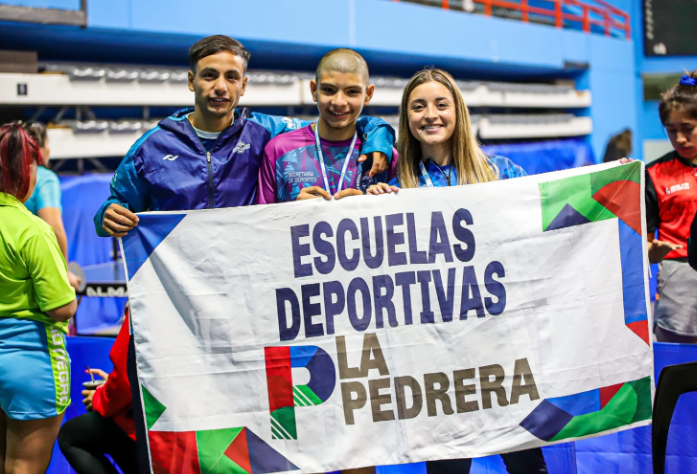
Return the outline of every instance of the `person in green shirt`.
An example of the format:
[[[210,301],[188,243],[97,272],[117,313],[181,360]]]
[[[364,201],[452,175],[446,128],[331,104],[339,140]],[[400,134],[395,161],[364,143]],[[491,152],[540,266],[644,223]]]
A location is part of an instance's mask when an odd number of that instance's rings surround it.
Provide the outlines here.
[[[76,312],[75,292],[68,282],[67,266],[57,242],[55,234],[49,225],[29,212],[23,204],[30,196],[36,183],[37,164],[39,155],[38,146],[28,133],[17,123],[0,127],[0,296],[0,414],[0,472],[36,474],[45,473],[50,461],[53,447],[65,410],[70,403],[70,361],[66,348],[67,322]]]

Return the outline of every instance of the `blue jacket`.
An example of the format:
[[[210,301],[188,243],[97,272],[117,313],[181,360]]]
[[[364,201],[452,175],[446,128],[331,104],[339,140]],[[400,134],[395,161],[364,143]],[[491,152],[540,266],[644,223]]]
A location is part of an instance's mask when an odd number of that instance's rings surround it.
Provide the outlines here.
[[[450,178],[450,185],[457,185],[457,173],[455,167],[451,165],[440,167],[435,163],[428,160],[425,164],[425,168],[435,187],[441,187],[448,186],[447,176]],[[497,175],[500,180],[528,176],[524,169],[507,158],[495,155],[489,157],[492,166]],[[419,187],[427,187],[426,179],[418,171],[419,183]],[[389,184],[399,186],[398,178],[394,178]]]
[[[184,109],[163,120],[154,128],[143,135],[131,148],[115,172],[110,187],[111,195],[93,218],[98,236],[108,236],[101,227],[105,212],[112,203],[120,204],[133,212],[185,210],[242,206],[254,203],[257,190],[259,168],[265,145],[276,135],[299,128],[311,122],[255,113],[248,117],[245,108],[240,112],[236,110],[234,123],[222,132],[208,154],[186,117],[194,109]],[[384,120],[363,116],[357,123],[358,132],[365,141],[360,153],[383,152],[391,159],[395,131]]]

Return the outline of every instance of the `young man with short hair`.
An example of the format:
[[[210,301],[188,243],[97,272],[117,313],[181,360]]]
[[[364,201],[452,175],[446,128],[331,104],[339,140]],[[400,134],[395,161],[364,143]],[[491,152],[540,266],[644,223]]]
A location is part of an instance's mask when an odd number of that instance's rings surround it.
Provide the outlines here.
[[[189,89],[195,93],[195,110],[182,110],[163,120],[134,144],[118,168],[111,183],[111,195],[95,216],[94,222],[98,235],[121,237],[138,224],[137,211],[182,210],[228,207],[252,204],[256,196],[259,165],[264,147],[274,135],[299,128],[302,124],[297,120],[235,110],[247,86],[246,68],[251,54],[237,41],[221,34],[202,39],[190,48]],[[387,122],[367,116],[358,122],[358,131],[365,140],[361,151],[365,155],[373,153],[377,169],[386,167],[391,154],[394,132]]]
[[[374,85],[369,84],[369,73],[367,64],[360,54],[352,50],[341,48],[330,51],[322,58],[316,69],[315,79],[310,83],[312,96],[318,107],[319,117],[317,122],[297,130],[272,139],[266,147],[259,175],[259,190],[257,203],[273,203],[322,197],[326,199],[337,198],[364,193],[370,185],[393,176],[397,160],[395,150],[391,168],[375,176],[369,174],[369,163],[358,161],[358,148],[361,144],[357,128],[357,122],[364,106],[369,104],[374,92]]]
[[[363,194],[371,184],[394,177],[397,159],[394,149],[391,168],[374,176],[369,173],[369,162],[359,162],[357,147],[361,144],[357,130],[357,122],[364,106],[369,104],[374,92],[374,85],[369,84],[369,73],[367,64],[362,56],[353,50],[341,48],[330,51],[322,58],[317,66],[315,78],[310,84],[313,100],[318,104],[319,120],[298,130],[273,138],[266,147],[259,174],[259,190],[257,202],[263,204],[320,198],[331,199]],[[344,470],[341,474],[375,474],[374,466],[357,469]]]
[[[146,133],[133,145],[115,173],[110,186],[111,195],[95,215],[94,222],[98,236],[122,237],[139,224],[136,212],[184,210],[230,207],[253,204],[257,192],[258,172],[264,147],[273,136],[303,126],[298,120],[236,110],[240,97],[244,94],[247,83],[246,71],[250,53],[237,41],[221,34],[201,39],[189,51],[190,66],[188,86],[195,94],[195,108],[177,112]],[[366,138],[362,151],[365,155],[372,154],[376,170],[387,167],[394,140],[394,130],[381,119],[365,118],[359,122],[359,133]],[[136,409],[133,414],[136,427],[139,469],[143,472],[150,472],[146,427],[142,410]],[[128,369],[134,407],[140,407],[140,386],[135,368],[135,348],[131,338],[128,349]]]

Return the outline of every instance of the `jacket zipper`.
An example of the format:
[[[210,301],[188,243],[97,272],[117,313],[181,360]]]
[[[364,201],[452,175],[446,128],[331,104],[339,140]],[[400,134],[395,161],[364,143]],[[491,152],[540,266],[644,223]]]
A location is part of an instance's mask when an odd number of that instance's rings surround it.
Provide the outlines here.
[[[212,176],[212,171],[211,156],[209,151],[206,152],[207,158],[207,163],[209,187],[209,209],[214,208],[214,196]]]

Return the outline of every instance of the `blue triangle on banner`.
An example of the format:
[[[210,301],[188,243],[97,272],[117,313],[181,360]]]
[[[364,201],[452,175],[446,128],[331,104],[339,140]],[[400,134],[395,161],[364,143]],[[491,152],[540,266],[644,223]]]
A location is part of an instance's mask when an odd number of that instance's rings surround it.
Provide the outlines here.
[[[589,223],[591,221],[581,214],[570,205],[567,203],[545,230],[548,231],[558,229]]]
[[[124,249],[128,278],[130,280],[149,257],[155,249],[172,231],[187,214],[171,214],[166,214],[141,215],[138,226],[121,239]]]
[[[251,431],[246,427],[247,442],[252,474],[265,474],[299,470],[299,468],[293,464],[286,458]]]

